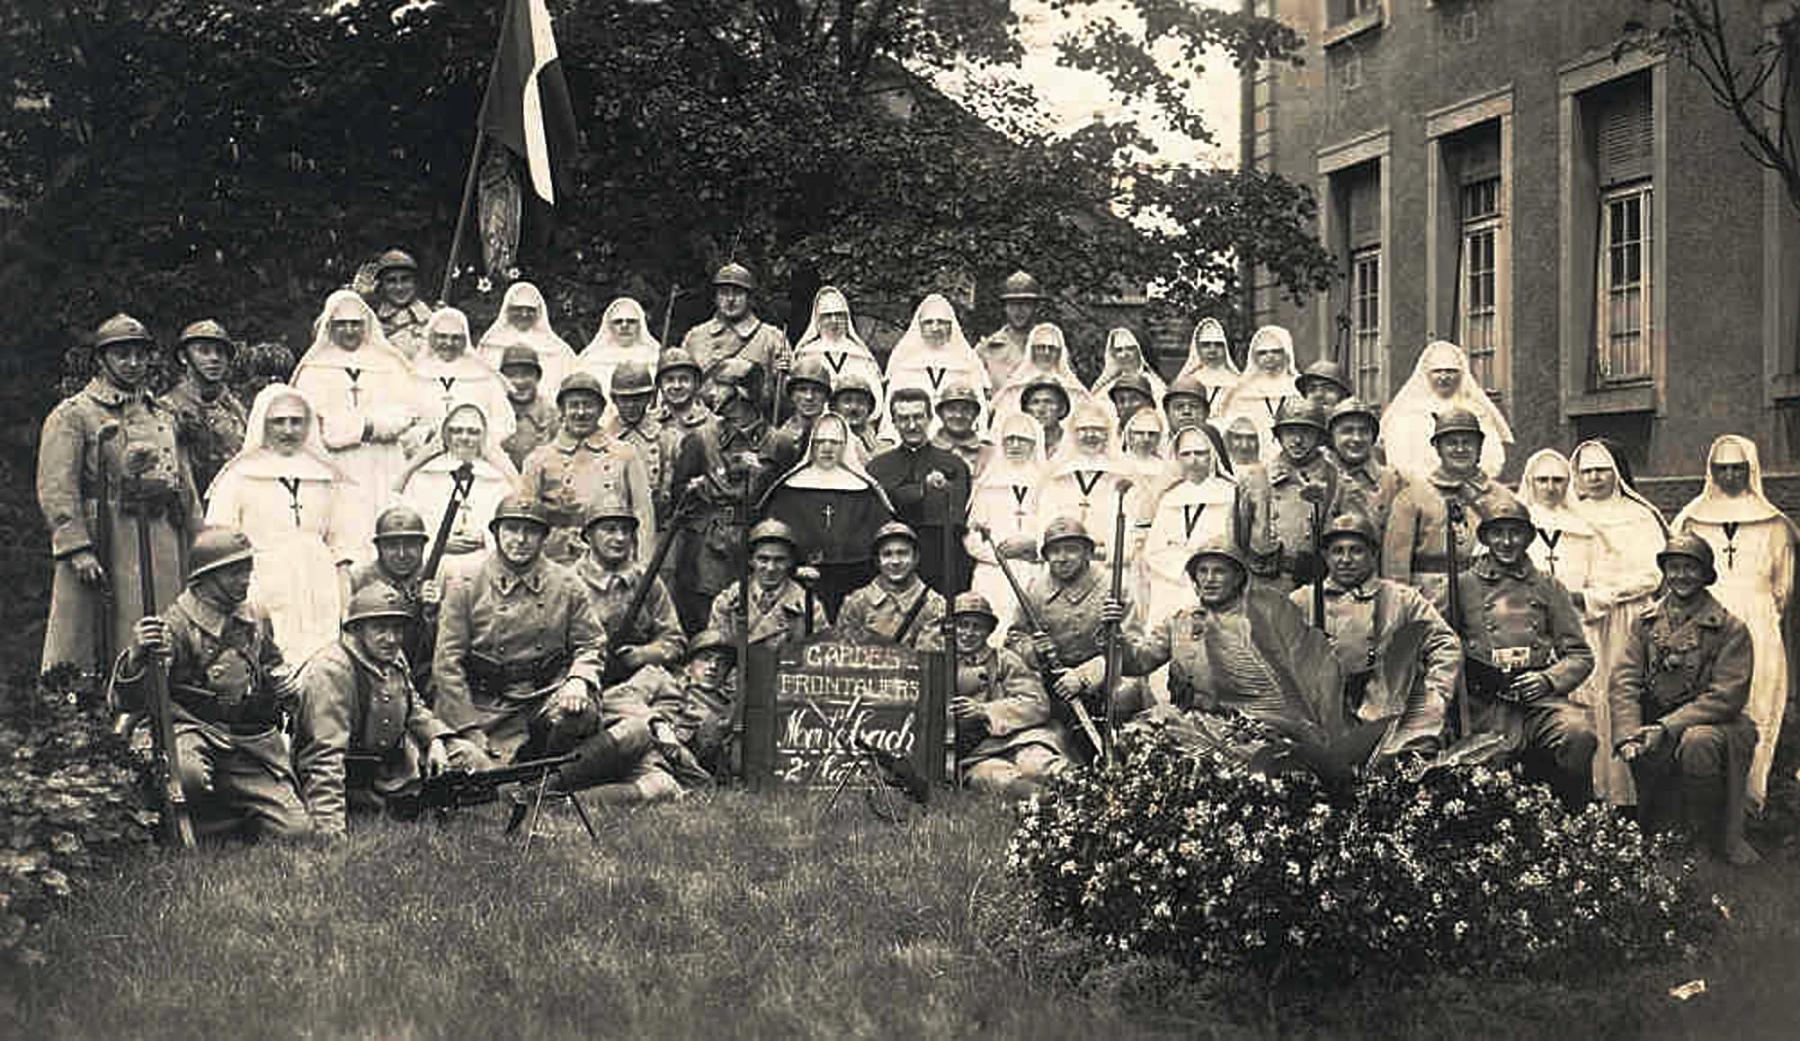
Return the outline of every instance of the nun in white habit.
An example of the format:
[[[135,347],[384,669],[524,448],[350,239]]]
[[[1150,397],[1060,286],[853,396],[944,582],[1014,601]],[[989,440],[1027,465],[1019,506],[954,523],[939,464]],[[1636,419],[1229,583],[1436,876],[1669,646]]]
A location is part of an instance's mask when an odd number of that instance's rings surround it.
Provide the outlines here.
[[[1241,377],[1241,371],[1232,359],[1224,327],[1216,318],[1205,317],[1197,325],[1190,339],[1188,357],[1177,379],[1191,377],[1207,389],[1208,415],[1216,418],[1221,429],[1227,421],[1223,419],[1225,403]]]
[[[985,402],[991,390],[987,368],[967,341],[951,302],[941,294],[933,293],[924,298],[915,310],[908,328],[896,344],[888,359],[886,372],[887,394],[902,388],[920,388],[930,396],[934,415],[943,388],[959,383],[976,389]]]
[[[1422,352],[1410,377],[1383,412],[1380,442],[1389,464],[1410,480],[1427,480],[1440,463],[1431,441],[1436,415],[1454,408],[1464,408],[1476,415],[1484,433],[1480,466],[1491,477],[1497,477],[1504,467],[1508,448],[1515,440],[1507,420],[1471,373],[1466,353],[1455,344],[1442,340],[1432,342]]]
[[[1298,396],[1292,337],[1284,327],[1269,325],[1258,329],[1249,343],[1250,370],[1241,376],[1225,401],[1223,413],[1218,422],[1228,430],[1237,419],[1247,419],[1255,428],[1262,448],[1264,461],[1270,461],[1280,450],[1273,434],[1274,417],[1285,398]]]
[[[427,346],[413,362],[416,392],[421,421],[414,430],[421,433],[419,440],[429,444],[450,411],[460,404],[475,404],[485,417],[490,417],[500,440],[510,435],[516,422],[507,393],[507,384],[498,371],[471,352],[468,319],[458,308],[446,307],[434,312],[427,324]]]
[[[1001,620],[990,642],[997,643],[1018,610],[1016,597],[998,563],[998,557],[1004,555],[1021,586],[1028,586],[1039,570],[1038,542],[1040,537],[1039,502],[1045,471],[1041,425],[1030,416],[1015,412],[999,420],[994,431],[999,450],[991,462],[974,480],[969,501],[969,519],[964,544],[974,562],[971,590],[984,596]]]
[[[629,297],[618,297],[609,304],[593,337],[577,358],[577,364],[599,380],[601,387],[610,389],[613,370],[627,361],[638,361],[655,372],[660,356],[660,344],[648,331],[645,311],[637,301]]]
[[[507,348],[518,345],[527,346],[536,353],[541,371],[539,385],[541,398],[551,400],[565,377],[577,368],[577,355],[571,346],[552,330],[544,296],[533,283],[515,282],[505,293],[499,313],[480,339],[478,354],[482,361],[498,372]]]
[[[470,576],[479,570],[492,543],[489,525],[500,501],[518,490],[519,474],[501,447],[480,405],[465,403],[454,406],[443,420],[435,442],[437,448],[416,458],[396,485],[395,493],[426,520],[429,536],[425,551],[429,557],[462,469],[467,464],[467,493],[458,497],[437,576],[440,580]]]

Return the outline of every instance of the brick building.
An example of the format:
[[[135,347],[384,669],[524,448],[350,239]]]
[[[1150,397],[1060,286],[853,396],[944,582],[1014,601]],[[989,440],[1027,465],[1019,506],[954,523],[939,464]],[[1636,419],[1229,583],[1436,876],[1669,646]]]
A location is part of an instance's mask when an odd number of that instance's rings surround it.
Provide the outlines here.
[[[1245,0],[1246,9],[1286,21],[1307,37],[1304,66],[1261,71],[1243,81],[1243,161],[1315,187],[1321,203],[1320,235],[1344,267],[1337,288],[1300,308],[1262,287],[1251,291],[1255,320],[1292,329],[1302,365],[1324,354],[1342,361],[1366,397],[1385,401],[1406,380],[1424,343],[1442,337],[1463,345],[1525,447],[1568,447],[1585,436],[1610,435],[1623,443],[1652,495],[1678,505],[1692,491],[1711,438],[1729,431],[1754,437],[1770,470],[1800,469],[1800,225],[1777,181],[1742,151],[1735,123],[1679,58],[1612,53],[1622,25],[1646,10],[1635,0]],[[1747,49],[1762,26],[1763,0],[1726,0]],[[1792,513],[1800,491],[1783,478],[1769,490]],[[1509,479],[1527,452],[1509,459]]]

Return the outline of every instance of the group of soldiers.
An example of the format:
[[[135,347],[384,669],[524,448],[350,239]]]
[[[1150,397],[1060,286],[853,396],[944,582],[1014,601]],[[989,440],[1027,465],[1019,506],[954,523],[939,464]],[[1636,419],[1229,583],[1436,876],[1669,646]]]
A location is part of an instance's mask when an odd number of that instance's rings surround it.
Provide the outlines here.
[[[96,331],[97,375],[45,421],[37,483],[57,562],[43,664],[90,666],[128,709],[162,676],[173,703],[182,783],[206,830],[340,834],[357,806],[405,813],[429,775],[573,752],[553,788],[619,802],[661,800],[732,773],[743,659],[825,634],[952,655],[959,780],[1016,797],[1089,760],[1133,720],[1249,716],[1315,769],[1367,770],[1462,743],[1523,764],[1575,808],[1599,797],[1659,828],[1685,826],[1733,861],[1753,859],[1741,822],[1761,802],[1787,682],[1780,626],[1792,580],[1794,528],[1764,497],[1754,443],[1728,435],[1708,453],[1706,488],[1670,526],[1599,441],[1530,457],[1516,494],[1497,482],[1513,434],[1453,343],[1434,342],[1386,409],[1361,400],[1332,361],[1297,371],[1286,329],[1257,329],[1240,370],[1219,321],[1199,322],[1180,373],[1166,383],[1128,328],[1108,333],[1103,372],[1090,384],[1076,377],[1038,281],[1022,271],[1004,283],[1005,326],[971,344],[947,298],[928,295],[883,362],[865,343],[842,290],[821,288],[798,341],[754,314],[755,277],[735,262],[714,276],[715,314],[668,348],[651,337],[637,301],[616,299],[579,354],[553,332],[542,293],[517,282],[478,341],[461,311],[419,301],[413,260],[397,250],[378,259],[373,287],[331,294],[292,377],[259,389],[247,410],[226,384],[236,347],[216,321],[190,324],[173,345],[183,377],[166,395],[146,386],[155,338],[123,314]]]

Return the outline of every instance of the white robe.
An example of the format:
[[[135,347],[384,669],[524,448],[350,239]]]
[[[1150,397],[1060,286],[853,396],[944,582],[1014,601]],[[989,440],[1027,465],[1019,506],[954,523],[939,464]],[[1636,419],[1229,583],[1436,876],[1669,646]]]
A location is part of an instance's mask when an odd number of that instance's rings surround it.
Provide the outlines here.
[[[1585,700],[1600,744],[1594,764],[1595,795],[1617,806],[1636,803],[1635,787],[1628,766],[1611,753],[1615,743],[1626,735],[1614,733],[1609,696],[1611,673],[1623,656],[1634,619],[1645,609],[1661,584],[1661,574],[1655,558],[1667,540],[1660,522],[1646,507],[1619,494],[1600,510],[1587,503],[1578,512],[1596,533],[1583,590],[1585,601],[1583,620],[1587,638],[1595,657],[1595,668],[1588,681],[1576,691],[1577,701]]]
[[[516,426],[516,418],[508,397],[506,383],[499,373],[479,359],[465,352],[449,362],[427,349],[414,362],[415,397],[422,421],[418,429],[437,432],[450,411],[457,406],[469,404],[480,408],[487,421],[496,428],[493,435],[498,441],[511,435]]]
[[[970,589],[986,598],[1001,621],[995,632],[995,643],[1018,613],[1017,598],[998,564],[994,550],[974,529],[980,525],[988,528],[996,546],[1014,537],[1025,537],[1036,543],[1040,540],[1039,501],[1042,485],[1042,476],[1014,472],[1001,479],[996,475],[982,478],[973,488],[969,506],[969,532],[964,538],[964,545],[974,562]],[[1016,559],[1008,562],[1016,579],[1027,589],[1041,570],[1040,564]]]
[[[441,561],[437,578],[443,579],[467,577],[479,570],[488,550],[493,548],[489,525],[501,500],[516,491],[516,481],[483,459],[473,462],[474,482],[469,494],[457,511],[450,530],[453,536],[472,535],[482,539],[482,550],[461,554],[446,554]],[[453,483],[452,473],[461,464],[452,455],[440,454],[420,465],[407,480],[399,495],[424,518],[430,538],[434,540],[451,495]],[[425,552],[429,556],[433,543],[428,540]]]
[[[350,533],[353,544],[367,544],[373,533],[374,520],[387,501],[389,492],[405,466],[405,451],[399,439],[417,423],[420,414],[414,397],[415,385],[409,368],[396,356],[369,346],[350,353],[332,345],[314,351],[297,369],[291,382],[317,407],[323,441],[334,462],[355,484],[356,530]],[[362,441],[366,424],[375,438],[392,439]]]

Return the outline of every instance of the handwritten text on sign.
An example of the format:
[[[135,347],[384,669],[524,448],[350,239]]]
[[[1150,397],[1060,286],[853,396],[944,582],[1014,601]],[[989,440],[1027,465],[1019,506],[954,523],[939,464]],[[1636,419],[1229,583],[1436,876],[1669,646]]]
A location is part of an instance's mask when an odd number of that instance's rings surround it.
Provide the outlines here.
[[[777,676],[775,774],[782,782],[812,787],[831,787],[857,767],[863,744],[910,759],[917,739],[916,712],[922,690],[923,670],[918,655],[908,648],[819,642],[800,647],[797,660],[784,661]],[[849,784],[867,783],[865,779],[851,775]]]

